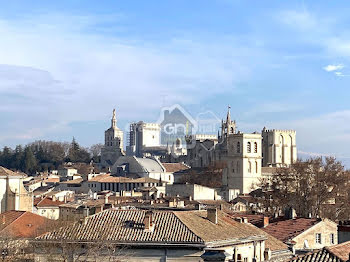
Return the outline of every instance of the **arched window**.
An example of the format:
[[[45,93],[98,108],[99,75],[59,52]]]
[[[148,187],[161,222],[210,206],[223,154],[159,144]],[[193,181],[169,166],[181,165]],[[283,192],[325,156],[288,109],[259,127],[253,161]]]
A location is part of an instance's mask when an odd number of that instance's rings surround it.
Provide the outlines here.
[[[248,172],[251,173],[252,169],[252,165],[250,161],[248,163]]]
[[[247,145],[247,152],[250,153],[251,153],[251,142],[248,142]]]
[[[280,148],[281,152],[280,156],[281,160],[281,163],[284,163],[285,162],[284,157],[285,159],[284,152],[284,143],[285,145],[284,140],[284,138],[281,134],[280,139]]]
[[[255,173],[258,173],[258,162],[256,160],[255,165]]]
[[[237,151],[235,152],[240,153],[240,142],[237,142]]]
[[[235,133],[234,132],[234,128],[232,126],[231,128],[231,134]]]
[[[254,153],[257,153],[258,149],[258,147],[257,142],[254,142]]]

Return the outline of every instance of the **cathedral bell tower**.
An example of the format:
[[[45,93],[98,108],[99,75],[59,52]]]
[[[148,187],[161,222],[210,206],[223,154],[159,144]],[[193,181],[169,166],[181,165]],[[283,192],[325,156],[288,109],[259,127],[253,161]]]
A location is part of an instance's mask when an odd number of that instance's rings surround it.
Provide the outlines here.
[[[226,121],[223,121],[222,119],[222,126],[221,128],[222,132],[221,136],[224,137],[226,137],[231,134],[235,134],[236,132],[236,122],[231,120],[230,109],[232,107],[228,106],[228,110],[227,114]]]
[[[116,111],[117,110],[113,109],[113,113],[111,121],[111,127],[105,131],[105,142],[104,146],[101,151],[101,163],[102,167],[109,167],[113,165],[118,158],[119,156],[124,155],[123,146],[123,131],[117,127]]]

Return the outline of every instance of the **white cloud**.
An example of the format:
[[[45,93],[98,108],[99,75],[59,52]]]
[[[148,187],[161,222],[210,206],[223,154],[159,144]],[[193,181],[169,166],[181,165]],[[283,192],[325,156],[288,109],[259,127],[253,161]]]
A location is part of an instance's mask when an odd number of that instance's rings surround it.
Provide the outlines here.
[[[278,20],[287,25],[302,31],[309,30],[317,29],[318,25],[318,22],[316,17],[309,12],[305,11],[287,10],[285,11],[280,12],[277,16]]]
[[[70,122],[109,119],[112,108],[117,107],[118,117],[130,120],[139,120],[152,113],[159,110],[162,106],[177,103],[185,104],[197,103],[220,92],[232,89],[235,84],[249,77],[251,71],[244,65],[254,51],[246,47],[237,47],[231,42],[221,46],[221,42],[206,44],[173,39],[161,46],[153,46],[144,42],[140,44],[137,40],[122,38],[109,34],[87,33],[91,23],[99,23],[99,17],[90,18],[82,17],[54,17],[53,21],[49,16],[39,17],[17,22],[0,20],[0,55],[1,59],[0,72],[0,96],[5,98],[0,105],[0,118],[7,119],[0,136],[0,145],[13,139],[18,139],[17,134],[26,129],[25,139],[37,139],[50,133],[67,129]],[[61,23],[56,21],[70,21]]]
[[[331,65],[328,65],[322,68],[326,71],[329,72],[331,72],[343,69],[344,67],[344,65],[343,64],[339,64],[335,65],[329,64]],[[340,72],[336,72],[336,74],[338,73],[342,73]]]

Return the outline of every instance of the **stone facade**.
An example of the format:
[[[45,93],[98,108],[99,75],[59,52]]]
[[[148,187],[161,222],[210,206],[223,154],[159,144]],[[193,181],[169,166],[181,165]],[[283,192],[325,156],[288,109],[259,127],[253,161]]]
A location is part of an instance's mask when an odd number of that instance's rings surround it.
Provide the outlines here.
[[[24,175],[22,174],[16,173],[2,167],[0,167],[0,213],[2,213],[11,210],[24,211],[28,211],[33,212],[33,197],[32,193],[27,191],[23,185],[23,181]]]
[[[294,246],[296,250],[320,249],[326,246],[330,246],[338,244],[337,224],[330,220],[324,219],[318,223],[294,238],[292,240],[296,242],[295,246]]]
[[[127,155],[134,155],[138,157],[143,156],[145,151],[148,151],[148,149],[160,147],[160,125],[155,123],[145,123],[141,121],[139,122],[130,124],[129,140],[129,144],[127,147]]]
[[[288,166],[293,163],[297,160],[296,134],[296,131],[292,130],[277,130],[273,129],[268,131],[265,127],[262,131],[263,146],[263,150],[262,154],[263,158],[263,166],[265,167],[269,166],[282,167]]]
[[[223,173],[223,186],[230,188],[239,189],[241,193],[247,193],[251,192],[254,188],[254,186],[258,183],[261,176],[261,163],[262,159],[261,154],[261,135],[256,133],[257,134],[248,134],[238,133],[230,135],[228,141],[227,154],[226,158],[227,166]]]
[[[242,193],[249,193],[257,182],[261,176],[262,156],[262,138],[260,134],[256,133],[251,134],[238,132],[236,130],[236,122],[231,120],[230,110],[228,110],[226,121],[222,121],[221,133],[218,137],[212,138],[200,138],[198,139],[194,136],[188,137],[187,142],[187,149],[188,153],[187,158],[187,163],[192,167],[206,167],[215,163],[224,163],[226,167],[223,173],[223,185],[226,191],[230,189],[238,189]]]
[[[124,155],[123,146],[123,131],[117,127],[116,112],[114,108],[111,123],[111,127],[105,131],[105,142],[104,146],[101,150],[101,166],[104,167],[111,167],[117,160],[120,156]]]
[[[297,160],[296,137],[296,132],[292,130],[271,130],[263,129],[262,134],[256,133],[243,133],[236,130],[236,122],[231,120],[230,109],[229,107],[225,122],[222,120],[221,135],[208,137],[204,135],[193,135],[187,137],[187,156],[186,163],[190,166],[195,168],[200,167],[207,167],[219,163],[226,166],[223,173],[223,188],[222,195],[226,195],[226,199],[230,199],[228,190],[232,189],[239,190],[240,193],[248,193],[252,191],[262,175],[262,167],[288,166]]]
[[[193,184],[167,184],[166,187],[166,195],[168,196],[177,197],[175,196],[187,197],[193,200],[217,200],[217,197],[216,190],[213,188],[206,187],[201,185]]]

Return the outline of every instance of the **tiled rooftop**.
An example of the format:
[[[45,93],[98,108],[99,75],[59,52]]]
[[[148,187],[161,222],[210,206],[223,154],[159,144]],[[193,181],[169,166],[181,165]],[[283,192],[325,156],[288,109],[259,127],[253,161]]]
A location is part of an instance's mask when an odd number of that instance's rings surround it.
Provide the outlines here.
[[[33,238],[46,231],[44,230],[49,227],[53,221],[44,217],[34,214],[30,212],[20,211],[7,211],[7,212],[0,214],[1,219],[0,230],[0,235],[4,235],[12,237],[16,237]]]
[[[0,176],[26,176],[25,174],[21,172],[22,173],[17,173],[10,170],[4,167],[0,166]]]
[[[58,206],[57,207],[62,204],[64,204],[64,202],[58,201],[54,201],[50,198],[46,197],[41,200],[39,202],[38,200],[34,202],[34,205],[38,207],[54,207]]]
[[[178,172],[180,171],[189,169],[190,168],[186,165],[182,163],[162,163],[163,167],[165,168],[166,172],[172,172],[170,173]]]
[[[145,216],[145,211],[139,210],[107,210],[86,218],[84,222],[77,222],[73,226],[61,228],[55,231],[50,232],[39,237],[39,239],[46,240],[72,240],[87,241],[106,240],[126,243],[132,243],[136,242],[141,243],[184,244],[204,246],[208,242],[214,243],[218,241],[233,240],[237,240],[247,238],[266,239],[263,233],[255,227],[249,224],[239,223],[229,218],[223,212],[218,212],[218,224],[211,223],[206,217],[207,211],[153,211],[155,227],[153,231],[149,232],[144,230],[143,220]]]
[[[348,261],[350,252],[350,241],[336,245],[327,247],[324,248],[328,251],[328,252],[337,257],[343,261]]]
[[[294,258],[289,261],[296,262],[344,262],[348,261],[350,250],[350,241],[348,241],[340,244],[328,247],[324,247],[323,249],[300,256]]]
[[[110,183],[158,183],[159,181],[159,180],[151,178],[146,177],[133,179],[132,178],[122,177],[117,177],[106,174],[107,175],[103,175],[97,176],[88,181],[91,182]]]
[[[321,221],[317,219],[301,218],[297,218],[295,219],[291,219],[270,223],[267,227],[263,228],[264,231],[278,239],[284,242],[294,238],[295,237],[316,224],[320,222]]]

